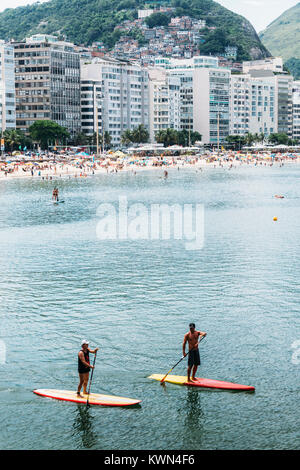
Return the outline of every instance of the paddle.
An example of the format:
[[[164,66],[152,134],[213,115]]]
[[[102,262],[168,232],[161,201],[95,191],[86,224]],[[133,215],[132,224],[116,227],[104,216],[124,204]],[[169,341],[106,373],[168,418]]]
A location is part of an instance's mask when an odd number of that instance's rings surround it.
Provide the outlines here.
[[[87,404],[86,405],[88,409],[90,407],[89,403],[89,399],[91,387],[93,376],[95,365],[97,352],[96,350],[93,363],[93,367],[90,380],[88,394],[87,400]]]
[[[182,356],[182,357],[169,371],[164,377],[161,381],[160,384],[163,385],[166,378],[172,371],[186,356]],[[202,341],[205,336],[202,336],[198,343],[198,344]],[[191,351],[195,349],[194,347],[193,349],[189,350],[187,354],[187,356],[189,355]]]

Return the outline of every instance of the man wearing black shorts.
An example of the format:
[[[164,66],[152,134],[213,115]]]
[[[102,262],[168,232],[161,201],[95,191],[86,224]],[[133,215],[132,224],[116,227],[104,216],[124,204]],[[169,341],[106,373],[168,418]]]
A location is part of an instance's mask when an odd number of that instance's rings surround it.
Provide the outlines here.
[[[89,375],[90,369],[95,368],[90,363],[89,357],[89,353],[96,354],[99,348],[92,350],[88,348],[89,342],[84,339],[81,344],[82,348],[78,354],[78,363],[79,383],[77,393],[78,396],[82,396],[80,392],[83,385],[83,393],[87,395],[87,387],[89,379]]]
[[[184,358],[187,354],[185,351],[186,345],[187,342],[189,346],[189,353],[187,375],[188,382],[194,381],[196,379],[195,374],[196,376],[197,369],[201,362],[200,360],[199,347],[198,349],[199,340],[207,334],[206,332],[196,331],[194,322],[189,324],[190,331],[184,336],[183,347],[183,354]],[[192,380],[190,377],[192,370]]]

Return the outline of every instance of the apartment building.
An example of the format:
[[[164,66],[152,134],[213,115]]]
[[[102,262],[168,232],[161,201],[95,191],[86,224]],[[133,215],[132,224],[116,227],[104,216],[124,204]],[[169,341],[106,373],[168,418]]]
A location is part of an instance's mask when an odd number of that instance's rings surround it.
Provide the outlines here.
[[[219,60],[217,57],[209,56],[194,56],[188,59],[184,58],[162,57],[159,56],[155,58],[155,67],[162,67],[168,69],[191,69],[193,70],[197,68],[215,68],[219,67]]]
[[[113,146],[120,144],[122,134],[127,129],[132,130],[142,123],[149,131],[149,102],[148,73],[146,69],[138,65],[134,65],[128,62],[110,58],[96,58],[89,62],[82,64],[82,80],[91,80],[101,83],[102,88],[101,92],[102,96],[101,101],[101,117],[103,125],[103,131],[108,131],[111,137]]]
[[[153,144],[155,141],[155,134],[160,130],[164,130],[170,128],[177,130],[180,130],[180,78],[170,75],[170,73],[163,69],[149,68],[149,122],[150,140]]]
[[[275,75],[276,86],[276,90],[278,97],[278,133],[283,133],[287,134],[292,139],[293,129],[293,78],[291,75],[286,74],[284,75]]]
[[[0,108],[1,130],[3,132],[7,129],[14,129],[16,126],[15,101],[15,80],[14,57],[14,47],[4,41],[0,41]]]
[[[263,133],[267,136],[278,131],[278,95],[276,92],[276,81],[273,77],[257,78],[253,77],[249,74],[231,75],[230,111],[230,134],[243,136],[248,133]]]
[[[185,129],[189,131],[198,131],[202,136],[202,141],[207,144],[221,144],[229,134],[229,110],[230,88],[230,71],[222,68],[211,68],[204,66],[192,68],[177,67],[169,70],[172,75],[180,78],[180,130]]]
[[[194,82],[193,86],[194,102],[193,116],[194,126],[194,130],[201,133],[203,142],[211,144],[218,145],[223,142],[229,134],[230,112],[229,104],[230,98],[230,78],[231,74],[230,70],[219,68],[204,68],[194,70]]]
[[[88,79],[84,79],[82,74],[81,85],[81,129],[83,133],[90,136],[97,132],[101,135],[103,130],[102,127],[102,82],[96,80]]]
[[[80,107],[80,56],[75,50],[73,44],[60,41],[54,36],[44,35],[35,35],[22,42],[13,43],[15,54],[16,92],[16,127],[27,134],[31,124],[38,120],[52,120],[64,127],[73,135],[77,134],[81,130]]]
[[[293,84],[293,133],[292,135],[293,139],[300,141],[300,81],[295,81]]]

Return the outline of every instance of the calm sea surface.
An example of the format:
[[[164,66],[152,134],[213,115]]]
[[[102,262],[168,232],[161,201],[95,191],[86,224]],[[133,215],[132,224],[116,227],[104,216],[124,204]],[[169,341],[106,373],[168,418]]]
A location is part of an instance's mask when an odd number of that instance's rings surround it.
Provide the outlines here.
[[[192,170],[169,170],[169,177],[165,182],[162,170],[112,174],[83,179],[59,180],[58,185],[65,203],[56,206],[50,201],[54,182],[34,179],[0,181],[0,316],[1,361],[6,345],[6,362],[0,365],[0,449],[191,449],[299,449],[299,382],[300,356],[295,349],[295,342],[300,340],[299,315],[300,293],[300,165],[277,167],[205,168],[203,172]],[[202,251],[187,251],[182,240],[142,241],[101,241],[96,237],[97,209],[102,202],[117,203],[119,196],[127,196],[129,204],[139,202],[149,207],[151,203],[203,203],[205,208],[205,242]],[[164,387],[146,378],[153,373],[166,373],[180,358],[182,341],[191,321],[209,334],[200,347],[202,364],[198,376],[255,385],[256,393],[239,393],[196,390],[169,384]],[[91,347],[100,346],[92,388],[95,392],[142,399],[142,406],[132,409],[92,407],[86,412],[85,406],[38,397],[31,392],[36,388],[77,389],[77,355],[83,338],[89,339]],[[186,361],[182,362],[173,373],[185,375]],[[274,194],[285,194],[285,199],[274,199]]]

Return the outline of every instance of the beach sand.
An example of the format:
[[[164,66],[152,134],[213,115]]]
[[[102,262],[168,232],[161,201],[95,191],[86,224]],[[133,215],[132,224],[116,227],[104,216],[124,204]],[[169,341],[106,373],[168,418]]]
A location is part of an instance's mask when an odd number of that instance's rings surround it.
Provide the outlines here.
[[[182,160],[176,163],[160,165],[136,163],[126,164],[122,165],[112,162],[108,165],[104,166],[97,162],[93,164],[84,162],[78,166],[69,162],[61,162],[51,163],[45,162],[36,164],[36,162],[29,162],[17,164],[1,165],[0,170],[0,180],[5,180],[19,178],[38,178],[44,180],[52,180],[62,178],[84,178],[96,175],[123,172],[130,172],[135,173],[147,170],[157,170],[163,172],[172,169],[192,169],[196,171],[202,171],[207,167],[216,168],[230,168],[239,167],[243,165],[258,166],[279,166],[288,163],[300,163],[300,155],[295,158],[282,157],[278,160],[273,162],[269,159],[265,160],[256,156],[246,160],[242,160],[230,159],[228,162],[228,157],[221,158],[217,161],[210,161],[207,159],[199,159],[192,161]]]

